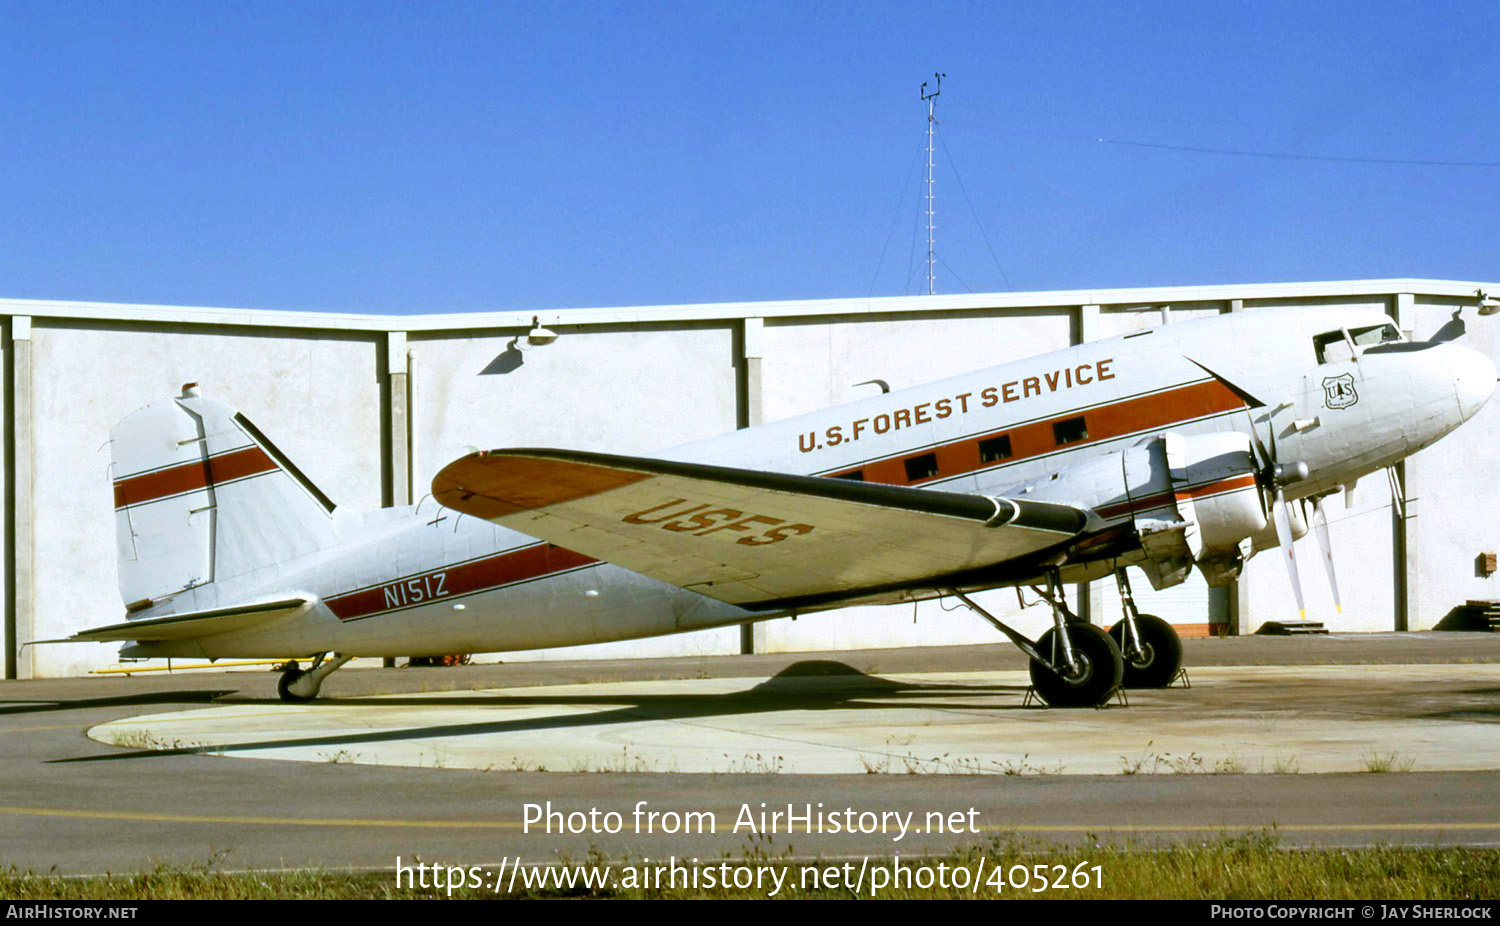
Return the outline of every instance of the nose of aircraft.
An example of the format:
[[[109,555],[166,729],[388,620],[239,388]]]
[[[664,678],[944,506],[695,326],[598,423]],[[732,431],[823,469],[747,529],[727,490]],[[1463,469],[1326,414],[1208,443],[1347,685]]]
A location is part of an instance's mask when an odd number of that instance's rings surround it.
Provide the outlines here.
[[[1497,380],[1496,367],[1489,357],[1479,351],[1459,345],[1451,345],[1454,349],[1452,356],[1447,359],[1462,417],[1465,421],[1474,415],[1490,397],[1496,386]]]

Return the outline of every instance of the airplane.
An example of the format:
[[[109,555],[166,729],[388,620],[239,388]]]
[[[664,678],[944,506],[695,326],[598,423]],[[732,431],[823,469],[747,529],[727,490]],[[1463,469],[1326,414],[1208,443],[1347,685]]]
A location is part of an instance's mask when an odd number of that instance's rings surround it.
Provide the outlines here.
[[[1293,542],[1314,527],[1333,576],[1321,499],[1428,446],[1476,414],[1496,387],[1496,367],[1484,354],[1448,340],[1408,341],[1379,310],[1318,307],[1261,309],[1165,324],[683,445],[649,458],[561,449],[501,449],[471,453],[444,466],[418,505],[356,513],[337,507],[244,415],[188,386],[125,417],[110,433],[123,621],[47,642],[123,641],[122,657],[285,658],[278,693],[289,703],[316,698],[323,680],[352,657],[419,656],[557,647],[691,631],[868,604],[952,597],[970,607],[1027,654],[1034,692],[1049,706],[1098,706],[1122,687],[1167,687],[1179,673],[1183,648],[1171,624],[1134,608],[1126,569],[1137,566],[1157,589],[1181,583],[1195,566],[1213,587],[1231,582],[1254,554],[1279,547],[1303,609]],[[1032,641],[972,601],[973,592],[1030,585],[1052,606],[1052,627]],[[1122,619],[1107,631],[1075,616],[1063,585],[1114,576],[1122,591]]]

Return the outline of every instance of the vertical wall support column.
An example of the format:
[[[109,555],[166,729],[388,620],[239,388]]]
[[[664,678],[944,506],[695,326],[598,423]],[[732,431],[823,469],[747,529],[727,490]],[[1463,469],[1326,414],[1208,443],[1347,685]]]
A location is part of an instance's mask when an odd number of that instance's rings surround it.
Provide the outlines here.
[[[743,428],[763,424],[762,362],[764,351],[764,319],[759,317],[743,318],[740,342],[743,377],[743,391],[740,405],[738,427]],[[740,625],[740,652],[748,655],[764,649],[764,626],[760,623]]]
[[[1090,623],[1101,623],[1107,627],[1110,622],[1109,616],[1104,613],[1103,600],[1104,589],[1096,583],[1082,582],[1077,584],[1074,596],[1075,611],[1080,618]],[[1099,339],[1103,335],[1101,321],[1101,307],[1097,304],[1079,306],[1076,312],[1072,342],[1075,346]]]
[[[392,331],[386,333],[386,400],[387,418],[385,425],[389,437],[387,467],[390,481],[388,497],[390,506],[397,507],[411,504],[413,500],[413,478],[411,454],[410,383],[409,357],[406,332]],[[384,668],[395,668],[395,657],[386,657],[381,661]]]
[[[388,468],[391,481],[390,505],[398,507],[411,504],[413,500],[410,449],[409,374],[407,340],[406,332],[391,331],[386,334],[388,432],[390,436]]]
[[[1420,489],[1419,468],[1414,458],[1409,458],[1395,465],[1396,482],[1406,500],[1404,509],[1392,499],[1392,526],[1394,606],[1393,630],[1400,631],[1411,630],[1414,621],[1419,621],[1418,588],[1418,529],[1417,521]],[[1391,312],[1404,336],[1413,338],[1415,325],[1415,299],[1412,293],[1395,294]]]
[[[7,441],[9,471],[9,486],[7,537],[9,577],[6,607],[6,678],[34,678],[34,648],[21,649],[21,645],[35,639],[34,581],[34,528],[33,479],[34,433],[31,316],[12,316],[10,328]]]
[[[1232,636],[1237,636],[1242,634],[1250,619],[1250,606],[1249,583],[1241,578],[1236,578],[1226,587],[1227,621],[1227,633]],[[1244,311],[1244,302],[1241,298],[1228,301],[1227,313],[1238,313]]]
[[[742,345],[745,380],[744,420],[740,423],[740,427],[752,427],[763,423],[763,406],[761,365],[764,354],[764,320],[760,318],[745,318],[743,322]]]
[[[1086,305],[1079,307],[1077,313],[1077,323],[1074,328],[1075,333],[1074,344],[1081,344],[1096,340],[1103,336],[1101,320],[1101,307],[1097,305]]]

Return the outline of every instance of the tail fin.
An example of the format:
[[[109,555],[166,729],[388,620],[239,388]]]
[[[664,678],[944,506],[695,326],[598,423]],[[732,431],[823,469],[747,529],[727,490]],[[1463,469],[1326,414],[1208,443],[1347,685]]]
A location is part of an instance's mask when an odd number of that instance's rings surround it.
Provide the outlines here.
[[[222,403],[200,397],[195,383],[186,385],[181,397],[154,402],[124,418],[111,432],[120,589],[128,611],[142,610],[161,598],[191,588],[244,575],[331,546],[337,539],[332,520],[333,503],[297,470],[246,418]]]

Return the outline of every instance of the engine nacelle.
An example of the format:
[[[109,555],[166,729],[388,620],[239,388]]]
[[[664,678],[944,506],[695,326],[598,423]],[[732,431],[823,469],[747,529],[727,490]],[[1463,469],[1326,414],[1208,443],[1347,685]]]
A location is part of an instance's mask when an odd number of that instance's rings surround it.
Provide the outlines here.
[[[1265,529],[1268,522],[1255,477],[1256,467],[1249,437],[1236,431],[1188,436],[1170,432],[1131,449],[1145,449],[1144,461],[1139,454],[1127,455],[1127,484],[1136,520],[1175,515],[1197,527],[1188,531],[1195,554],[1205,551],[1221,551],[1237,548],[1241,541]]]
[[[1293,540],[1300,539],[1308,533],[1309,527],[1301,504],[1289,503],[1287,507],[1289,525]],[[1258,553],[1280,546],[1274,523],[1269,523],[1267,527],[1252,536],[1251,541],[1253,552]]]
[[[1250,437],[1235,431],[1188,436],[1168,431],[1111,456],[1085,461],[1015,491],[1017,495],[1091,505],[1095,513],[1108,523],[1129,517],[1140,540],[1146,561],[1140,564],[1156,589],[1181,583],[1196,563],[1211,585],[1223,585],[1236,577],[1251,546],[1245,541],[1271,530],[1256,478],[1256,467]]]

